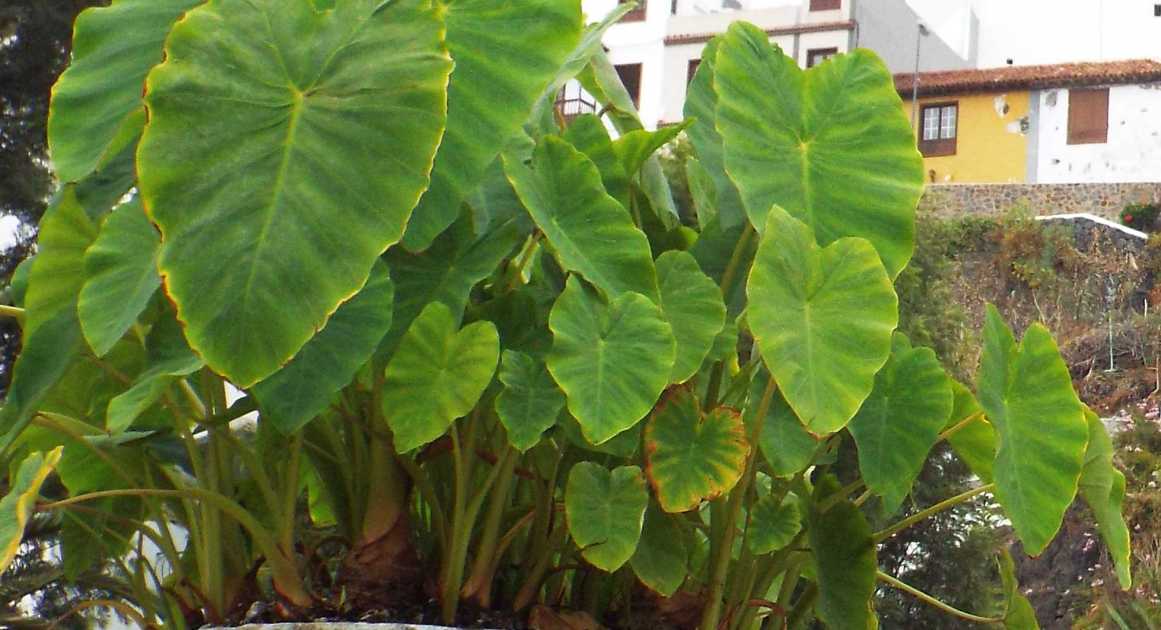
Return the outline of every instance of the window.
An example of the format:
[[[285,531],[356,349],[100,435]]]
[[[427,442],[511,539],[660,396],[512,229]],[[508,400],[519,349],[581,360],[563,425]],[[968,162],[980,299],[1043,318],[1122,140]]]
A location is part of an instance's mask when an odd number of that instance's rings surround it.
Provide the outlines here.
[[[624,64],[615,66],[617,72],[623,84],[632,98],[635,107],[639,108],[640,88],[642,69],[642,64],[638,63],[636,64]]]
[[[645,19],[646,7],[647,0],[619,0],[618,4],[636,4],[637,6],[624,15],[620,21],[624,22],[641,21]]]
[[[924,105],[921,110],[921,132],[919,144],[919,149],[924,156],[931,157],[954,155],[956,150],[958,115],[958,103],[939,103],[938,104]]]
[[[687,74],[687,83],[692,81],[698,68],[700,64],[701,59],[692,59],[688,61]]]
[[[1107,142],[1109,89],[1099,89],[1069,90],[1068,131],[1067,144],[1098,144]]]
[[[583,90],[579,82],[575,80],[569,80],[562,88],[555,103],[557,108],[564,120],[569,121],[583,114],[597,113],[596,100]]]
[[[841,8],[842,0],[810,0],[810,4],[809,11],[816,11],[837,10]]]
[[[1161,17],[1161,4],[1154,4],[1154,17]]]
[[[806,65],[807,68],[811,68],[819,64],[838,53],[838,48],[833,48],[817,49],[810,49],[807,54]]]

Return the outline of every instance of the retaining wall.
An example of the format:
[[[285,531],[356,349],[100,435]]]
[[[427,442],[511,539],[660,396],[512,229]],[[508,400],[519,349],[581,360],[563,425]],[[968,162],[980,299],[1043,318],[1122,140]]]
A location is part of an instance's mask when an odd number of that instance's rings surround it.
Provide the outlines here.
[[[1090,184],[929,184],[926,192],[919,205],[920,210],[944,216],[983,215],[999,216],[1015,207],[1025,207],[1038,215],[1087,213],[1118,221],[1122,208],[1130,203],[1161,202],[1161,183],[1096,183]]]

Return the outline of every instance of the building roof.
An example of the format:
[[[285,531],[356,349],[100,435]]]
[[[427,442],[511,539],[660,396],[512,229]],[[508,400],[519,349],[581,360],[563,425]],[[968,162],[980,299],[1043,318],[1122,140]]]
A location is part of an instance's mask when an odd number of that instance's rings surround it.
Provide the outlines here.
[[[921,96],[944,95],[966,93],[1077,87],[1093,85],[1107,85],[1161,82],[1161,63],[1147,58],[1121,61],[1072,63],[1049,65],[1023,66],[931,72],[924,72],[919,74],[919,92]],[[915,74],[901,73],[894,76],[896,87],[902,96],[911,96]]]

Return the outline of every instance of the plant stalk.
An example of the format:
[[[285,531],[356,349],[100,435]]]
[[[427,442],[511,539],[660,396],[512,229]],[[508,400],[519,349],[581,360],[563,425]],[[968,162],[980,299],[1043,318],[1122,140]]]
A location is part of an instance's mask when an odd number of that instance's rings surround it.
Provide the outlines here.
[[[984,624],[996,624],[1003,623],[1003,618],[984,617],[965,612],[954,607],[883,572],[878,570],[876,578],[894,588],[909,594],[923,602],[943,612],[964,620]]]
[[[970,490],[931,506],[881,531],[874,534],[873,539],[876,544],[913,525],[933,515],[965,502],[980,494],[992,491],[996,486],[992,483]]]

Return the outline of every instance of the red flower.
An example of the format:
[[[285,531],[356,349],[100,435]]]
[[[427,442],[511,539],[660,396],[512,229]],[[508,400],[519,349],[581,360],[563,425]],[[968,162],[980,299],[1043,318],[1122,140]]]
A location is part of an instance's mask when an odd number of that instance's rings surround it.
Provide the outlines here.
[[[1129,223],[1133,221],[1133,218],[1131,214],[1125,214],[1123,218],[1124,222]]]

